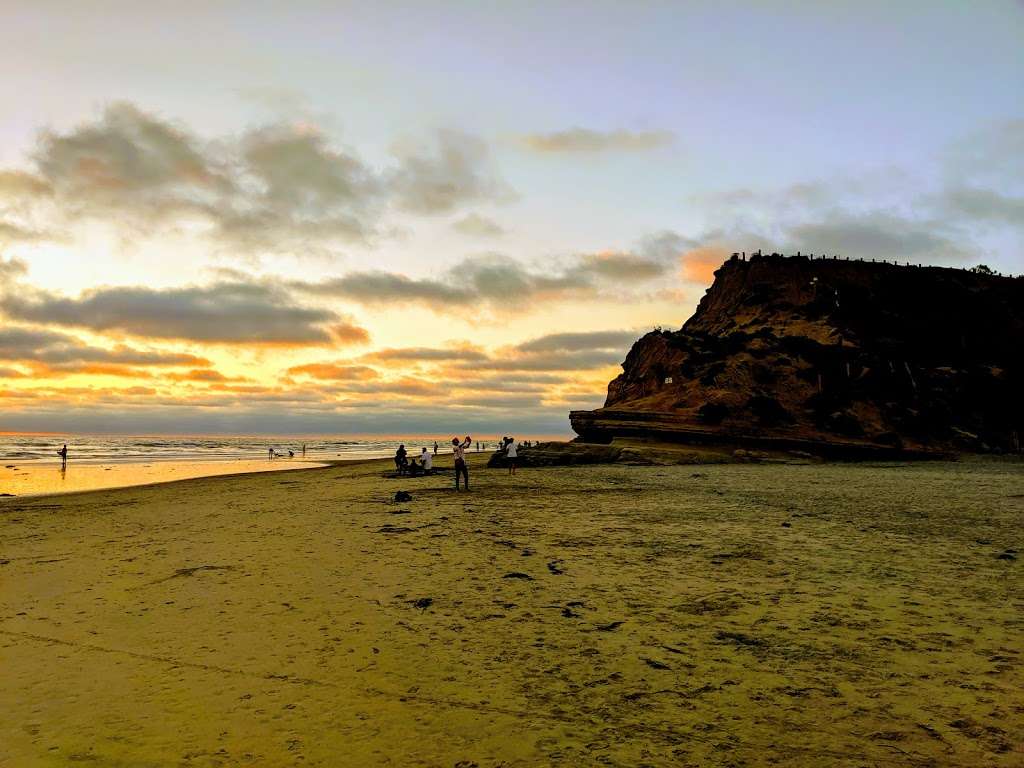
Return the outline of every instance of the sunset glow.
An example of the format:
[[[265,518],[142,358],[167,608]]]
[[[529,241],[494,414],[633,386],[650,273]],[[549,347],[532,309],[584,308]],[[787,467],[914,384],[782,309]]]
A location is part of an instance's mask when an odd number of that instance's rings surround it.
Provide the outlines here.
[[[4,13],[0,173],[0,427],[6,430],[343,433],[500,429],[511,420],[534,432],[563,433],[568,409],[597,407],[633,340],[654,326],[677,327],[691,314],[718,265],[734,250],[798,250],[1021,271],[1021,169],[1022,15],[1019,3],[993,3],[964,12],[954,3],[922,20],[909,2],[891,10],[890,26],[916,29],[867,67],[844,55],[877,39],[865,3],[791,4],[805,38],[760,56],[762,14],[754,7],[735,12],[713,42],[699,32],[704,4],[608,6],[598,25],[582,5],[554,11],[510,4],[501,12],[460,5],[389,4],[290,14],[232,3],[174,9],[111,2],[66,8],[40,2]],[[888,95],[896,80],[921,97],[913,112],[903,115]],[[954,62],[942,50],[971,47],[970,62]],[[963,69],[986,72],[984,94]],[[775,84],[771,103],[759,96],[761,80]],[[911,88],[923,79],[944,83],[940,89]],[[617,67],[603,72],[595,51]]]

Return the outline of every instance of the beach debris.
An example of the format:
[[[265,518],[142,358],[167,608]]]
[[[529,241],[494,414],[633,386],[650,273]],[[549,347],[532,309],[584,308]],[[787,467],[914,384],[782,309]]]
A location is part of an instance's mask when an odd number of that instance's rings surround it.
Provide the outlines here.
[[[415,528],[395,526],[388,524],[381,527],[377,530],[377,533],[394,534],[398,534],[412,532],[416,530]]]
[[[412,501],[412,495],[406,491],[402,490],[396,492],[394,497],[394,501],[398,503],[407,502]]]
[[[641,657],[641,660],[645,662],[648,666],[654,669],[661,670],[671,670],[670,666],[664,663],[657,660],[645,657]]]
[[[567,606],[562,608],[561,615],[567,618],[579,618],[580,614],[574,612],[570,607]]]
[[[1017,558],[1017,551],[1013,549],[1007,549],[995,557],[1000,560],[1015,561]]]
[[[531,581],[535,579],[528,574],[520,572],[510,572],[505,574],[502,578],[507,579],[514,579],[529,580]]]
[[[731,642],[741,646],[752,647],[762,647],[768,644],[764,639],[743,633],[719,630],[715,635],[715,639],[725,642]]]
[[[617,629],[624,624],[624,621],[614,621],[609,623],[595,626],[598,631],[608,632],[613,631]]]
[[[432,597],[422,597],[417,599],[406,601],[413,606],[421,610],[424,610],[430,607],[434,602]]]
[[[388,513],[397,515],[400,514],[410,514],[412,510],[404,509],[400,509],[396,510],[388,510]]]
[[[792,525],[790,522],[786,521],[781,523],[781,527],[788,528],[792,527]]]
[[[566,572],[560,566],[561,560],[556,560],[547,563],[547,567],[550,572],[555,575],[561,575]]]
[[[15,495],[16,494],[8,493],[0,493],[0,497],[14,497]]]
[[[206,571],[230,571],[236,568],[232,565],[213,565],[205,564],[203,565],[177,569],[174,573],[164,578],[149,582],[149,584],[157,584],[177,578],[182,577],[190,577],[199,572]]]

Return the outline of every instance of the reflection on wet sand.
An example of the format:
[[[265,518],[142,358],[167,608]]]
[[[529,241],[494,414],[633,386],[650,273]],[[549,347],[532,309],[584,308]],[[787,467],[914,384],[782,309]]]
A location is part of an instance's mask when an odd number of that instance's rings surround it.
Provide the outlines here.
[[[100,464],[10,464],[0,467],[0,495],[36,495],[133,486],[208,476],[307,468],[322,466],[322,463],[282,460],[236,460],[231,461],[122,463]]]

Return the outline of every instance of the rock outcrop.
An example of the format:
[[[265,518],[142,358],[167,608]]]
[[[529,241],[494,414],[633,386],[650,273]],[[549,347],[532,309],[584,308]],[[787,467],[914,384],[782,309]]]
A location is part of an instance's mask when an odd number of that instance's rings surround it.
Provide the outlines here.
[[[623,364],[623,373],[610,383],[604,408],[570,413],[573,428],[585,442],[609,442],[613,437],[640,436],[696,443],[724,443],[849,456],[922,455],[960,451],[1020,452],[1024,429],[1024,280],[956,269],[773,255],[726,261],[695,312],[679,332],[656,330],[637,340]]]

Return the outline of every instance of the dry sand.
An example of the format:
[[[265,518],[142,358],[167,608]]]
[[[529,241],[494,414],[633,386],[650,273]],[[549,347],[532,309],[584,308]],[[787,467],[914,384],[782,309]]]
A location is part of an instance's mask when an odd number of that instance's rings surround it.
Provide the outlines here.
[[[1024,766],[1024,565],[1021,561],[1024,479],[1020,462],[896,465],[601,466],[524,470],[513,478],[471,456],[473,493],[455,495],[447,477],[388,481],[381,462],[274,474],[209,478],[150,487],[0,502],[0,764],[128,766],[710,766]],[[409,503],[391,502],[398,488],[413,493]]]

